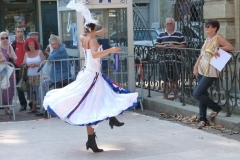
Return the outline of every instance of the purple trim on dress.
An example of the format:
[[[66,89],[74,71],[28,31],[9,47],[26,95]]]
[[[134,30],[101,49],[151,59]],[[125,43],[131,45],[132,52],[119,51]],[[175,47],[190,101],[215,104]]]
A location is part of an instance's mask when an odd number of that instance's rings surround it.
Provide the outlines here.
[[[75,108],[68,114],[67,118],[69,119],[71,116],[81,104],[90,92],[93,87],[95,84],[98,78],[99,74],[100,73],[96,72],[96,76],[95,76],[91,85],[85,94]]]

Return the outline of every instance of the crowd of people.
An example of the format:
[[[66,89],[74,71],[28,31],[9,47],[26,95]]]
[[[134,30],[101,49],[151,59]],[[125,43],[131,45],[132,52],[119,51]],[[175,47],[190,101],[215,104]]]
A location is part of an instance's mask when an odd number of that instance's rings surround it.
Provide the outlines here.
[[[26,72],[26,77],[29,88],[27,94],[21,90],[17,89],[17,94],[20,105],[20,111],[26,111],[29,106],[30,110],[26,113],[33,113],[37,116],[43,116],[44,108],[40,106],[41,102],[41,94],[43,99],[49,89],[49,85],[52,83],[57,83],[69,78],[69,74],[66,65],[70,63],[66,62],[57,62],[53,65],[45,65],[41,68],[40,64],[47,59],[48,60],[53,60],[68,59],[69,57],[64,46],[62,45],[59,37],[52,32],[50,32],[49,44],[44,51],[42,46],[39,42],[39,32],[29,32],[29,38],[24,39],[24,28],[18,25],[15,29],[16,39],[10,43],[9,42],[10,36],[9,38],[8,32],[1,32],[0,35],[1,40],[0,47],[0,63],[9,62],[13,64],[15,68],[16,80],[16,84],[18,84],[22,76],[22,72]],[[2,105],[7,107],[4,108],[6,114],[12,114],[10,109],[7,105],[12,105],[14,93],[14,74],[14,73],[9,77],[10,87],[7,89],[2,89]],[[44,76],[40,77],[40,71],[42,69],[43,75]],[[40,78],[44,79],[40,85]],[[53,70],[58,69],[56,73]],[[39,111],[36,109],[40,109]],[[63,68],[63,70],[60,69]]]
[[[198,86],[194,89],[193,96],[194,98],[199,101],[199,117],[200,121],[198,125],[199,128],[205,127],[207,122],[207,107],[213,110],[209,116],[211,119],[216,117],[218,113],[222,110],[221,106],[210,98],[208,94],[208,89],[219,76],[219,71],[214,67],[210,63],[212,57],[220,57],[219,50],[220,49],[227,51],[233,51],[234,49],[232,45],[221,35],[217,33],[220,27],[220,23],[214,19],[208,19],[205,24],[205,31],[208,36],[205,41],[201,49],[199,56],[195,65],[194,64],[193,73],[198,81]],[[175,55],[171,58],[162,60],[161,67],[160,71],[162,76],[164,95],[164,99],[168,99],[169,88],[169,84],[171,81],[171,86],[173,86],[174,97],[174,101],[181,101],[178,97],[176,87],[179,80],[179,76],[181,71],[180,68],[179,63],[176,58],[174,60]],[[166,51],[167,48],[173,49],[182,48],[187,48],[186,44],[185,39],[181,32],[174,30],[174,18],[166,18],[166,30],[158,36],[155,46],[162,49]],[[179,67],[174,67],[168,63],[175,63]],[[179,52],[175,52],[176,54]]]

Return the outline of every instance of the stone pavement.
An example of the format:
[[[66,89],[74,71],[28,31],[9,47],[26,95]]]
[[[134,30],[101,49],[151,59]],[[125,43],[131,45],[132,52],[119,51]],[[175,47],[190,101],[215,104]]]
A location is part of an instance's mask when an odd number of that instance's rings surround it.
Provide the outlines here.
[[[56,118],[16,122],[4,122],[0,123],[0,159],[5,160],[75,160],[79,159],[84,160],[90,160],[94,159],[101,160],[112,159],[116,160],[120,159],[153,160],[190,160],[194,159],[201,160],[216,160],[239,159],[240,155],[240,142],[216,135],[204,132],[204,131],[194,128],[148,116],[142,115],[132,112],[125,112],[124,114],[117,117],[120,121],[124,121],[125,125],[121,127],[110,129],[107,121],[102,122],[95,130],[98,138],[97,143],[99,147],[104,149],[104,153],[98,153],[94,154],[91,150],[86,150],[85,145],[87,138],[85,127],[81,127],[71,126]]]
[[[160,113],[166,113],[170,115],[181,115],[186,116],[199,115],[199,110],[198,106],[195,106],[187,104],[184,107],[181,103],[170,100],[163,99],[163,97],[162,93],[158,92],[151,91],[151,97],[147,97],[148,93],[147,90],[144,90],[144,99],[143,104],[145,109],[153,111]],[[230,129],[234,128],[234,130],[239,131],[240,131],[240,115],[234,115],[234,114],[229,117],[226,117],[226,113],[223,111],[222,110],[212,122],[215,124],[218,124],[223,126],[228,129]],[[210,115],[211,111],[209,108],[207,112],[209,116]],[[138,91],[139,92],[140,92],[139,88]]]
[[[157,112],[158,113],[166,113],[172,115],[180,114],[184,116],[187,116],[198,115],[198,107],[196,106],[188,105],[184,106],[183,107],[181,103],[170,101],[172,100],[167,100],[163,99],[163,97],[162,93],[158,92],[151,91],[151,97],[147,97],[149,91],[145,90],[144,91],[144,102],[143,100],[144,109]],[[240,115],[233,115],[230,117],[226,117],[224,112],[220,112],[213,122],[216,124],[219,124],[223,126],[228,129],[233,129],[231,128],[235,127],[234,130],[239,131],[240,131],[240,124],[238,125],[240,121]],[[33,114],[27,114],[27,111],[25,111],[19,112],[20,107],[19,103],[16,107],[16,120],[19,121],[36,120],[44,118],[42,117],[37,117]],[[13,121],[13,120],[12,116],[7,115],[4,113],[4,109],[0,109],[0,118],[1,116],[0,122],[6,122]],[[141,91],[138,87],[137,90],[140,94],[142,92]],[[208,114],[210,114],[211,110],[208,110]]]

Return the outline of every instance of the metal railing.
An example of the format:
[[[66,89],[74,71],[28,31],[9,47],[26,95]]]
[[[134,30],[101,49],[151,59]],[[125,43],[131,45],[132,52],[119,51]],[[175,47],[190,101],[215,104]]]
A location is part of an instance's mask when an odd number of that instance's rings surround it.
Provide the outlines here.
[[[134,54],[140,57],[147,62],[143,66],[143,80],[144,78],[143,88],[148,89],[148,97],[151,97],[151,91],[157,91],[162,93],[166,93],[174,95],[174,90],[178,90],[177,91],[176,95],[181,98],[182,104],[184,105],[187,103],[196,104],[197,102],[192,95],[193,91],[197,84],[197,80],[193,74],[193,67],[200,53],[199,49],[188,48],[182,49],[169,48],[165,49],[157,48],[146,46],[134,46]],[[220,77],[216,81],[209,89],[209,94],[214,100],[216,102],[226,109],[227,116],[230,116],[233,112],[239,114],[240,96],[240,65],[239,60],[240,52],[231,52],[232,57],[231,59],[220,73]],[[169,84],[168,89],[164,86],[163,79],[167,77]],[[172,84],[172,79],[177,78],[177,84],[176,86]],[[140,81],[139,76],[136,82],[136,86],[140,85]]]

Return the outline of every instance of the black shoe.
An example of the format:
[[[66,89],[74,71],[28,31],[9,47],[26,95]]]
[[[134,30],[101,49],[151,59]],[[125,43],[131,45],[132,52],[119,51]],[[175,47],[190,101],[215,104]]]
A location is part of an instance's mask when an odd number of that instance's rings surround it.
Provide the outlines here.
[[[40,112],[35,113],[36,116],[43,116],[44,114]]]
[[[123,122],[119,122],[116,118],[117,117],[110,117],[109,120],[109,124],[112,130],[114,125],[115,126],[119,127],[125,124]]]
[[[20,111],[25,111],[26,110],[26,106],[21,106]]]
[[[103,149],[99,149],[96,143],[95,138],[96,137],[95,133],[92,135],[88,135],[88,140],[86,144],[86,148],[88,151],[89,148],[93,150],[92,151],[95,153],[96,152],[103,152]]]

